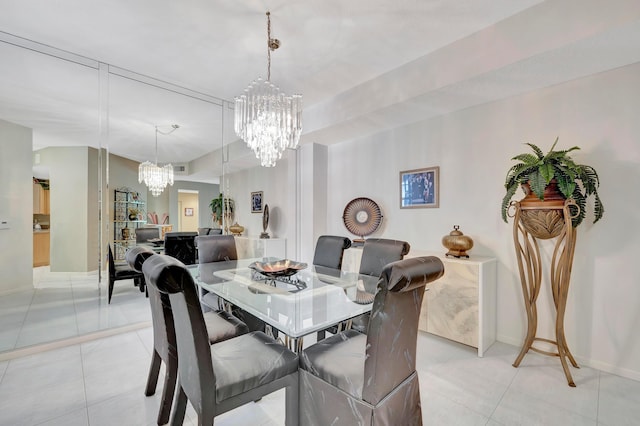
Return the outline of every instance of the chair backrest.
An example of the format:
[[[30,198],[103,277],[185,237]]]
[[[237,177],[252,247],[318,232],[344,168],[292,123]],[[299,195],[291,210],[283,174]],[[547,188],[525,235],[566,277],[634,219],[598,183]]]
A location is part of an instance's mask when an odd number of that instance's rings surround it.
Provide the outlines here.
[[[207,235],[205,236],[198,236],[196,239],[196,245],[198,253],[198,263],[209,263],[223,261],[238,260],[236,245],[234,236],[230,235]]]
[[[372,238],[365,240],[360,264],[359,273],[374,276],[380,276],[383,269],[389,263],[401,260],[409,253],[410,247],[409,243],[403,241],[387,239],[379,239]]]
[[[195,284],[190,273],[179,260],[165,255],[156,255],[147,259],[143,265],[143,271],[149,287],[169,296],[174,323],[177,346],[179,352],[178,361],[178,371],[181,386],[192,403],[201,402],[202,406],[212,406],[214,402],[204,403],[203,398],[215,398],[215,392],[210,392],[211,387],[215,385],[215,377],[211,360],[211,354],[208,335]]]
[[[176,258],[185,264],[196,264],[196,258],[195,237],[197,236],[197,232],[166,232],[164,240],[164,248],[165,254]]]
[[[313,264],[319,266],[335,269],[341,269],[344,251],[351,246],[351,240],[347,237],[324,235],[318,238],[314,253]]]
[[[135,231],[136,241],[137,243],[146,242],[152,239],[156,239],[160,237],[160,229],[156,227],[145,227],[143,228],[137,228]]]
[[[136,246],[127,250],[125,255],[125,259],[128,264],[130,268],[138,272],[142,272],[142,266],[146,259],[150,257],[155,254],[151,248],[142,246]]]
[[[444,273],[444,266],[441,260],[434,256],[428,256],[407,259],[390,263],[383,269],[378,285],[368,325],[364,383],[362,396],[365,401],[375,405],[415,371],[417,334],[419,317],[426,284],[440,278]]]

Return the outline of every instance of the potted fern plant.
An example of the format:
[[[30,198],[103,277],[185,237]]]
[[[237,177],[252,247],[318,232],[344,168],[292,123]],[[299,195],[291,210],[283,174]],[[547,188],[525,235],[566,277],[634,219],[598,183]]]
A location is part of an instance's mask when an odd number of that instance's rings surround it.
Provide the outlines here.
[[[575,229],[584,219],[586,211],[586,201],[589,196],[594,196],[594,223],[601,219],[604,213],[604,208],[597,190],[599,186],[599,176],[593,167],[576,163],[568,154],[581,148],[575,146],[567,150],[553,151],[559,139],[557,137],[550,150],[546,154],[537,146],[531,143],[526,144],[532,149],[533,153],[524,153],[511,158],[520,162],[511,167],[506,175],[505,185],[506,193],[502,201],[501,209],[503,221],[507,222],[507,214],[511,201],[518,188],[522,186],[526,196],[524,200],[531,201],[554,199],[563,201],[568,198],[573,198],[580,210],[572,209],[572,224]]]
[[[230,219],[233,214],[235,206],[233,199],[227,197],[223,197],[221,192],[218,197],[211,200],[210,206],[214,222],[217,222],[221,227],[222,223],[223,215],[226,214]]]

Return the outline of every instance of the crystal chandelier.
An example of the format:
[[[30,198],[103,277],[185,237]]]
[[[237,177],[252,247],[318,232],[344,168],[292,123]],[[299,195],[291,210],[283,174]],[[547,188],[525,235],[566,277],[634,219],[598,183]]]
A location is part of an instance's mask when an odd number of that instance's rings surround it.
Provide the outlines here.
[[[296,94],[288,96],[280,92],[279,88],[270,82],[271,52],[280,46],[280,40],[271,38],[271,31],[270,12],[267,12],[267,48],[268,59],[267,81],[260,78],[256,79],[245,89],[243,94],[235,98],[235,131],[238,136],[243,139],[253,151],[263,167],[273,167],[286,148],[293,149],[297,147],[302,127],[302,95]]]
[[[174,181],[174,172],[171,164],[167,164],[162,167],[158,166],[158,133],[165,135],[170,134],[180,127],[176,124],[174,124],[171,131],[164,133],[158,130],[158,126],[155,126],[155,143],[156,161],[153,163],[146,161],[139,165],[139,183],[144,182],[154,197],[159,196],[168,185],[173,185]]]

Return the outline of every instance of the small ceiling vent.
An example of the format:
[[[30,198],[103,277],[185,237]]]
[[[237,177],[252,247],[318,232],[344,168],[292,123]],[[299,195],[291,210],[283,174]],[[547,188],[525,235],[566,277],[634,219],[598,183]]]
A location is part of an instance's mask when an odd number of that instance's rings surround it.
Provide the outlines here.
[[[174,175],[176,175],[185,176],[189,174],[188,171],[188,164],[186,163],[179,163],[173,165]]]

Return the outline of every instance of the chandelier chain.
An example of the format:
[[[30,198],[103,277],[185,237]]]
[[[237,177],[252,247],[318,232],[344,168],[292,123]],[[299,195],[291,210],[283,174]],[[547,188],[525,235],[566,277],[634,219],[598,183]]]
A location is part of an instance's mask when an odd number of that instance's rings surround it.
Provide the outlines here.
[[[158,127],[156,124],[155,129],[155,163],[158,164]]]
[[[270,77],[271,57],[271,51],[273,50],[271,44],[271,29],[270,12],[268,11],[266,12],[267,18],[267,52],[268,50],[267,58],[268,56],[267,67],[268,70],[267,75],[267,81],[270,81]]]

